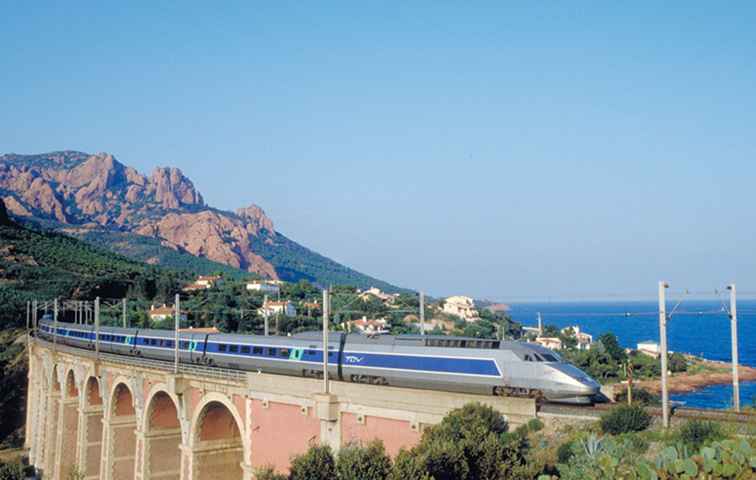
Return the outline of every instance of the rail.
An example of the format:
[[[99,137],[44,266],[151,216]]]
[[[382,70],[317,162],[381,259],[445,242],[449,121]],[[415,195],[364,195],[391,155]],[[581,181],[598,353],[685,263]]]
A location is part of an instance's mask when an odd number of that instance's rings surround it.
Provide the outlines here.
[[[756,426],[756,413],[750,412],[737,412],[730,410],[707,409],[686,407],[672,407],[671,414],[671,418],[700,419],[711,420],[730,423],[752,424]],[[612,408],[618,404],[598,404],[591,406],[583,406],[565,405],[550,403],[545,403],[539,406],[539,413],[579,417],[587,417],[598,418]],[[654,416],[662,416],[662,408],[649,406],[645,411]]]

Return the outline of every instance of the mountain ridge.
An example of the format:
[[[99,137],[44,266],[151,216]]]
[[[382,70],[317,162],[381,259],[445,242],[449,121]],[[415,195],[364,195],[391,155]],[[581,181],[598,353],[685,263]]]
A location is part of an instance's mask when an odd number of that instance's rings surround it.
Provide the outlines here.
[[[24,155],[11,153],[0,155],[0,199],[4,200],[9,213],[16,217],[51,222],[60,230],[70,226],[81,230],[121,232],[159,240],[162,246],[216,262],[266,278],[295,281],[303,278],[320,284],[347,283],[362,287],[376,286],[391,291],[398,291],[402,289],[339,264],[300,245],[277,232],[273,222],[258,205],[251,204],[231,212],[209,207],[193,182],[177,167],[156,167],[149,176],[121,163],[110,153],[89,154],[71,149],[41,154]]]

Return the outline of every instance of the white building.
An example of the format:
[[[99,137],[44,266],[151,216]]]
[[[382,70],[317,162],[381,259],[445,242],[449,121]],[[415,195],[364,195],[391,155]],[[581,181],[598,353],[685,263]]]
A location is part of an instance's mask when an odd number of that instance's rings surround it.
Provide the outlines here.
[[[359,292],[359,298],[362,300],[369,300],[371,296],[380,300],[385,303],[393,303],[398,296],[398,294],[390,294],[383,292],[379,289],[375,287],[372,287],[364,291]]]
[[[362,319],[350,322],[352,327],[367,335],[382,334],[389,333],[389,326],[387,320],[382,318],[380,319],[374,319],[368,320],[365,316]]]
[[[648,340],[637,343],[637,350],[641,353],[657,358],[659,357],[661,353],[659,344],[655,341],[651,340]]]
[[[479,320],[479,313],[475,308],[473,299],[465,296],[452,296],[445,299],[442,311],[448,314],[457,316],[468,322],[473,322]]]
[[[559,338],[555,337],[539,337],[535,339],[535,343],[536,343],[545,347],[552,350],[561,350],[563,346],[562,342]]]
[[[579,350],[586,350],[590,349],[593,342],[593,337],[589,334],[581,331],[580,327],[577,325],[566,327],[561,330],[562,334],[567,334],[571,329],[574,336],[577,342],[576,347]]]
[[[282,315],[289,317],[296,316],[296,309],[293,303],[289,300],[279,301],[272,301],[268,300],[258,311],[259,314],[265,316],[265,315],[269,316]]]
[[[152,304],[148,314],[151,321],[160,321],[168,319],[175,319],[175,307],[171,306],[164,305],[156,307]],[[180,320],[184,322],[187,318],[186,314],[180,312]]]
[[[251,281],[246,284],[246,289],[250,291],[258,291],[267,294],[278,295],[280,292],[280,286],[278,283],[270,281],[259,281]]]
[[[204,287],[208,289],[213,287],[216,283],[220,282],[221,278],[219,275],[212,275],[210,276],[200,276],[195,280],[194,284]]]

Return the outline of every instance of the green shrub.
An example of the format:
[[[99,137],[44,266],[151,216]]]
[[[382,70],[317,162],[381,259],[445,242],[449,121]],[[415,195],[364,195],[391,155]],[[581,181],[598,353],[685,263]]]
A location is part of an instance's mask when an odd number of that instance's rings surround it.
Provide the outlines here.
[[[438,425],[426,429],[420,442],[409,451],[403,451],[397,456],[390,480],[419,480],[429,478],[436,480],[498,480],[504,478],[533,478],[527,469],[526,455],[529,449],[527,425],[522,426],[517,432],[507,433],[508,424],[500,413],[490,407],[475,403],[466,405],[449,413]]]
[[[751,479],[756,468],[756,457],[752,448],[745,439],[739,441],[735,440],[725,440],[721,442],[715,442],[709,447],[702,447],[697,455],[689,455],[687,447],[678,448],[668,447],[661,451],[653,463],[642,460],[636,464],[636,478],[643,479],[670,479],[674,478],[687,479],[699,478],[704,479]]]
[[[693,450],[697,450],[706,444],[714,441],[724,439],[724,434],[721,425],[715,422],[696,420],[691,420],[682,425],[679,431],[680,440],[688,447]]]
[[[336,468],[334,458],[330,447],[325,445],[313,446],[305,453],[294,458],[291,463],[290,476],[290,480],[332,480],[336,478]]]
[[[371,442],[366,446],[355,444],[346,446],[340,450],[337,460],[337,472],[339,480],[385,480],[388,476],[392,467],[391,461],[385,451],[383,444],[379,439]]]
[[[566,441],[559,446],[557,450],[557,459],[558,463],[564,464],[568,463],[571,458],[575,454],[573,449],[574,443],[573,441]]]
[[[255,468],[254,475],[255,480],[287,480],[288,477],[285,475],[276,473],[273,467],[269,466],[256,469]]]
[[[537,432],[543,429],[544,428],[544,424],[540,419],[536,418],[534,418],[527,422],[527,426],[529,431],[532,432]]]
[[[616,407],[601,417],[600,425],[603,432],[616,435],[624,433],[640,431],[644,430],[651,424],[651,417],[640,405],[623,405]]]
[[[644,389],[636,389],[634,388],[632,392],[632,402],[642,405],[661,405],[661,397]],[[619,403],[627,403],[627,391],[624,387],[616,396],[616,401]]]
[[[25,470],[25,466],[19,462],[13,463],[0,463],[0,480],[24,480],[26,477]]]

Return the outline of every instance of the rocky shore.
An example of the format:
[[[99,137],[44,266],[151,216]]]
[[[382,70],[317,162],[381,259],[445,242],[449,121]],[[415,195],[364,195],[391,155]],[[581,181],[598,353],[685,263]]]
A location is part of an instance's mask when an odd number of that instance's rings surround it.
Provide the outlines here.
[[[695,391],[711,385],[728,384],[732,383],[732,367],[730,363],[705,360],[700,360],[698,364],[704,371],[687,372],[670,375],[668,385],[670,393],[687,393]],[[659,379],[651,380],[634,381],[634,388],[641,388],[653,393],[659,394],[661,390],[661,384]],[[756,368],[744,366],[740,366],[738,370],[740,382],[749,381],[756,381]],[[625,388],[625,384],[615,385],[615,392],[619,392],[619,388]]]

